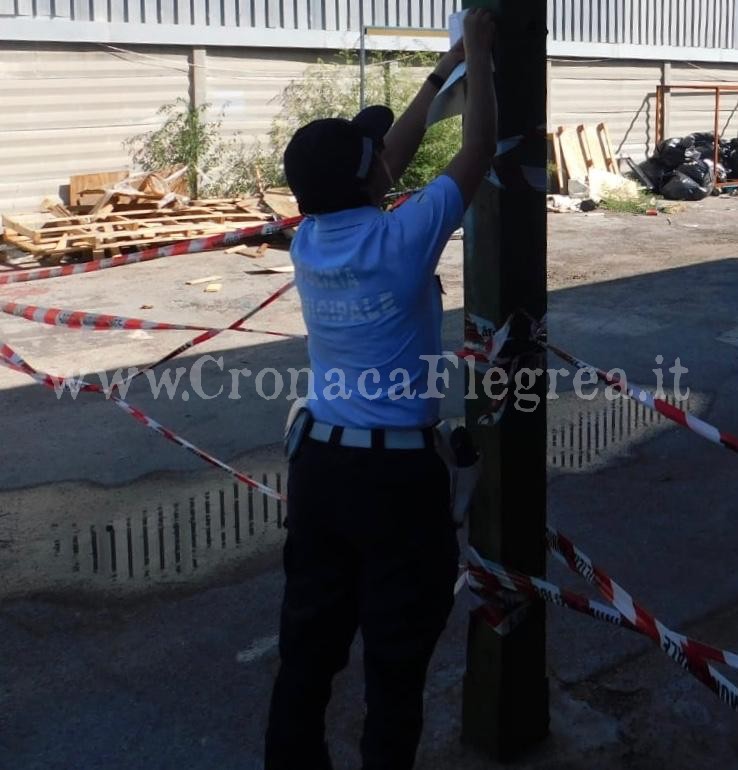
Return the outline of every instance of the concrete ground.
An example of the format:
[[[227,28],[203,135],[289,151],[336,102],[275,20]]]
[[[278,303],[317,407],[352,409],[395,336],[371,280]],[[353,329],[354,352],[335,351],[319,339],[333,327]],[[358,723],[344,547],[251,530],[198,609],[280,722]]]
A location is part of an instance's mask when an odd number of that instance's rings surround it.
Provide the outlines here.
[[[4,463],[0,467],[0,624],[0,768],[204,769],[259,768],[266,706],[276,663],[275,636],[281,582],[278,551],[281,511],[236,499],[216,471],[202,471],[199,462],[94,396],[59,399],[12,372],[0,371]],[[650,385],[657,354],[669,365],[680,356],[698,413],[727,430],[737,430],[738,257],[735,244],[737,200],[723,197],[692,205],[675,216],[565,215],[550,216],[550,339],[599,366],[624,368],[634,380]],[[738,576],[732,566],[738,535],[735,525],[736,457],[681,429],[663,426],[600,456],[602,462],[552,472],[549,488],[549,518],[670,626],[719,646],[738,649]],[[542,769],[738,768],[737,717],[705,688],[642,638],[555,608],[549,612],[548,662],[552,693],[551,738],[511,767]],[[244,276],[254,262],[218,253],[166,260],[70,278],[6,287],[0,296],[19,302],[181,322],[226,325],[286,280],[283,276]],[[209,365],[203,376],[207,393],[226,387],[218,399],[156,399],[138,384],[129,392],[131,402],[212,453],[247,470],[275,473],[282,467],[275,449],[288,403],[258,399],[251,384],[238,400],[227,399],[229,380]],[[153,361],[190,335],[185,333],[80,333],[2,317],[0,337],[38,367],[55,373],[107,370]],[[427,723],[417,767],[432,770],[494,767],[494,763],[458,742],[466,608],[461,598],[437,652],[429,680]],[[224,368],[272,366],[280,371],[306,363],[304,343],[224,333],[202,350],[224,358]],[[337,768],[357,767],[355,748],[362,715],[359,653],[337,684],[329,722]],[[445,337],[450,348],[459,342],[461,313],[460,242],[450,244],[441,272],[447,292]],[[254,318],[254,327],[301,333],[297,299],[293,294]],[[142,556],[130,549],[127,574],[122,533],[139,525],[141,507],[147,509],[153,553]],[[159,520],[160,532],[171,525],[175,544],[159,536],[166,567],[154,576],[156,501],[170,505]],[[183,285],[187,279],[214,274],[224,277],[219,295]],[[551,579],[583,591],[582,584],[552,563]],[[551,420],[565,419],[571,400],[549,404]],[[90,527],[97,531],[95,567],[89,567]],[[449,415],[462,414],[458,393],[443,406]],[[133,579],[138,558],[147,565],[146,579]],[[243,531],[234,531],[233,511],[243,513]],[[284,255],[270,254],[267,260],[285,264]],[[180,364],[189,368],[198,356],[192,354]]]

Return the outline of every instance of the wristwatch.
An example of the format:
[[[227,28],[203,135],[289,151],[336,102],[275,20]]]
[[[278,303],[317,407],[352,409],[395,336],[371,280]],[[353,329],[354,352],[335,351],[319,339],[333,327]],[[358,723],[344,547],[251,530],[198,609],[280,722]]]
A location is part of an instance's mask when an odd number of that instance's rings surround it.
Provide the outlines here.
[[[440,76],[434,72],[427,76],[427,81],[436,87],[437,90],[440,90],[444,86],[445,80]]]

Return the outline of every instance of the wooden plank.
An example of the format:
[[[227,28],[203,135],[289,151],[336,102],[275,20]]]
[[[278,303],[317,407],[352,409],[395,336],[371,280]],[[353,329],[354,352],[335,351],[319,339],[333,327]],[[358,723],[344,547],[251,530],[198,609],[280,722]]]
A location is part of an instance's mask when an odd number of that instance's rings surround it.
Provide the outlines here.
[[[612,146],[608,129],[606,123],[601,123],[597,126],[597,130],[599,137],[601,146],[607,165],[607,169],[612,173],[620,174],[619,165]]]
[[[138,233],[167,228],[171,230],[200,230],[210,227],[216,228],[226,226],[230,229],[236,229],[253,224],[255,220],[244,216],[233,216],[225,215],[219,218],[206,215],[199,215],[183,218],[156,219],[137,221],[124,218],[99,220],[93,223],[68,224],[56,226],[37,226],[15,219],[4,214],[3,219],[5,226],[31,239],[36,243],[50,243],[64,233],[73,233],[94,235],[110,226],[115,233]]]
[[[278,217],[293,217],[299,215],[299,208],[295,198],[290,190],[276,190],[267,190],[264,194],[264,202]]]
[[[69,247],[54,249],[33,244],[30,238],[21,235],[6,227],[3,237],[4,241],[26,252],[39,257],[69,254],[72,253],[77,253],[87,250],[77,247]]]
[[[594,165],[591,152],[590,153],[588,138],[586,134],[586,128],[583,124],[576,127],[579,140],[581,152],[588,172]]]
[[[102,195],[91,196],[96,200],[81,201],[82,195],[85,191],[106,189],[128,177],[128,172],[124,170],[117,170],[115,171],[106,171],[84,174],[72,175],[70,178],[69,201],[71,206],[86,205],[93,205]]]
[[[579,140],[574,129],[568,128],[561,126],[558,131],[558,135],[561,147],[561,152],[566,168],[567,174],[570,179],[586,180],[587,176],[587,166],[583,156]]]
[[[553,160],[556,166],[556,174],[559,188],[558,191],[561,194],[565,194],[567,188],[566,185],[568,181],[565,171],[564,165],[561,154],[559,138],[556,133],[549,134],[551,145],[553,149]]]
[[[598,170],[609,171],[609,165],[599,137],[599,133],[596,126],[592,125],[587,125],[583,127],[584,131],[584,137],[586,140],[591,161],[591,167]]]
[[[2,221],[3,227],[7,230],[9,229],[20,235],[33,239],[43,221],[35,220],[32,224],[28,224],[28,220],[22,215],[2,214]],[[43,213],[37,216],[44,217]]]

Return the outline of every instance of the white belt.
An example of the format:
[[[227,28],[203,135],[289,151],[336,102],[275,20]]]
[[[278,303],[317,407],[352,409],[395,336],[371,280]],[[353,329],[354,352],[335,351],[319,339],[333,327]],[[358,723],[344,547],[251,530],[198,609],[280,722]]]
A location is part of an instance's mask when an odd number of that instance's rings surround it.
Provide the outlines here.
[[[337,426],[325,423],[315,422],[310,430],[309,437],[317,441],[334,444],[345,447],[364,448],[382,448],[390,450],[408,450],[421,449],[434,446],[434,433],[432,428],[420,429],[365,429]]]

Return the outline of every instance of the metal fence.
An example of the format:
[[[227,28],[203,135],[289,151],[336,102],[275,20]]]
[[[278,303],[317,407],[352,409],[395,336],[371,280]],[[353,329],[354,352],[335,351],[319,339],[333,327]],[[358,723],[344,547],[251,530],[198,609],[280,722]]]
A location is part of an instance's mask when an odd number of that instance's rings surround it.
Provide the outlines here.
[[[345,31],[358,29],[362,2],[365,25],[394,27],[445,28],[449,14],[460,9],[461,0],[0,0],[0,14],[13,17],[42,17],[76,21],[214,28],[239,28],[314,31]],[[552,41],[561,42],[602,43],[633,45],[731,49],[737,47],[736,20],[738,0],[548,0],[548,20]]]
[[[0,13],[30,16],[46,16],[85,21],[217,26],[235,26],[335,31],[358,29],[360,0],[111,0],[0,0]],[[449,14],[460,9],[462,0],[363,0],[364,21],[367,25],[404,27],[445,28]]]
[[[706,48],[734,48],[738,42],[736,38],[736,0],[548,0],[548,23],[552,39],[556,41]]]

